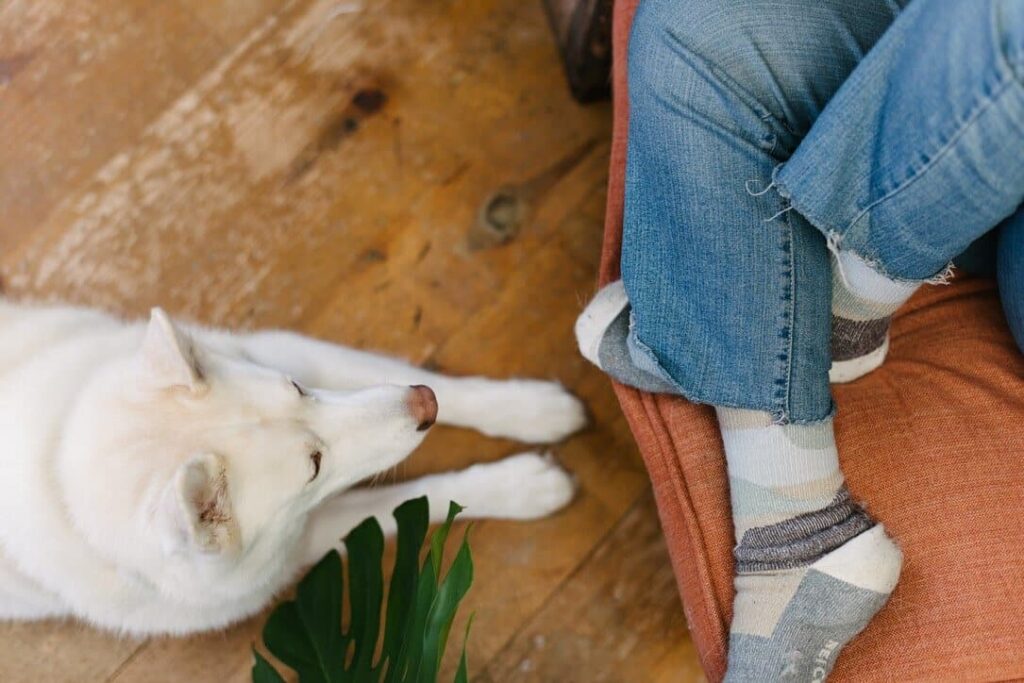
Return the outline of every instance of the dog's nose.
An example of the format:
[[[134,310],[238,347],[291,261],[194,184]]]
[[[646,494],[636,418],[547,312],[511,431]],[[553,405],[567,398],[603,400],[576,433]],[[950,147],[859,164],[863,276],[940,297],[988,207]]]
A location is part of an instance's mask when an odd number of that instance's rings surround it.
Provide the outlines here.
[[[412,414],[418,423],[417,431],[424,431],[434,424],[437,416],[438,406],[435,394],[428,386],[420,385],[414,385],[411,389],[407,400]]]

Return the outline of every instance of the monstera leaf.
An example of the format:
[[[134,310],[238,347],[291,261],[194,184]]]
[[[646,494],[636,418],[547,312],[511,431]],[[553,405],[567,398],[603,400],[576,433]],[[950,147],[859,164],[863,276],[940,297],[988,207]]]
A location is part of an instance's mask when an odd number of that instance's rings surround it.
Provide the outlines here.
[[[381,637],[383,586],[382,559],[385,539],[377,520],[368,518],[345,537],[348,568],[348,587],[344,586],[343,561],[337,550],[329,552],[299,583],[295,599],[280,604],[271,614],[262,632],[265,648],[297,674],[301,683],[435,683],[455,614],[473,579],[473,567],[467,533],[448,572],[441,578],[444,548],[453,520],[463,508],[452,502],[445,523],[434,532],[425,561],[419,563],[430,517],[426,497],[405,502],[393,512],[398,524],[396,560],[390,582]],[[253,683],[284,683],[285,678],[254,648]],[[464,641],[461,661],[454,683],[465,683],[468,679]],[[347,595],[349,619],[344,627],[342,616]]]

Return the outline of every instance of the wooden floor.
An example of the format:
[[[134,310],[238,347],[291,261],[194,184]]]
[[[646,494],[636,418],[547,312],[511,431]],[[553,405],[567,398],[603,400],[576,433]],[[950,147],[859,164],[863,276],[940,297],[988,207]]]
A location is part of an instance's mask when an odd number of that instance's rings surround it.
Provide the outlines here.
[[[461,618],[477,613],[468,651],[478,681],[698,681],[701,677],[685,627],[644,470],[607,381],[576,355],[571,332],[574,317],[593,290],[600,239],[610,124],[608,106],[579,107],[569,100],[539,0],[296,0],[92,0],[8,0],[0,4],[0,279],[13,298],[61,298],[135,315],[158,303],[176,314],[225,327],[289,327],[347,344],[393,352],[450,372],[558,378],[588,401],[596,426],[554,449],[559,459],[579,477],[582,493],[567,511],[538,523],[481,522],[473,534],[476,580]],[[249,680],[250,656],[263,616],[222,633],[180,640],[122,640],[69,623],[0,626],[0,681],[231,682]],[[518,445],[439,428],[401,471],[404,477],[514,453]]]

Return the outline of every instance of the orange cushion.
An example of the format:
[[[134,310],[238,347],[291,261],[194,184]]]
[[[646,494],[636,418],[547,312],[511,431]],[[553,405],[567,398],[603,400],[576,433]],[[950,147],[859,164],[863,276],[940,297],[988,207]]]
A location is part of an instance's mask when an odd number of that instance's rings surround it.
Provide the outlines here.
[[[888,606],[844,652],[830,681],[1023,680],[1024,672],[1024,361],[1007,330],[992,281],[960,279],[947,287],[926,287],[895,317],[888,360],[882,368],[852,384],[836,387],[838,445],[850,488],[887,527],[903,547],[906,559],[901,581]],[[723,677],[732,597],[732,534],[723,451],[712,410],[674,397],[649,395],[621,385],[614,387],[642,452],[651,477],[691,633],[709,679],[716,681]],[[601,283],[619,278],[623,181],[628,110],[624,48],[637,0],[618,0],[614,20],[614,68],[615,120]]]

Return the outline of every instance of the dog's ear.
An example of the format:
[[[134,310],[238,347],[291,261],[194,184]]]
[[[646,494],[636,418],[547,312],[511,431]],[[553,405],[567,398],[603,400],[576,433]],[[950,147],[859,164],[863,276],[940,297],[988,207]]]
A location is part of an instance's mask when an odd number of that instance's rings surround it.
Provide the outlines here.
[[[196,391],[201,384],[201,377],[194,358],[191,345],[186,336],[179,331],[164,311],[160,308],[153,308],[142,346],[141,355],[143,370],[147,383],[157,388],[185,387],[191,391]]]
[[[229,491],[226,467],[223,458],[211,453],[204,453],[191,458],[178,468],[164,496],[160,510],[164,547],[169,553],[190,552],[207,555],[224,555],[236,552],[240,546],[240,532],[235,518]]]

